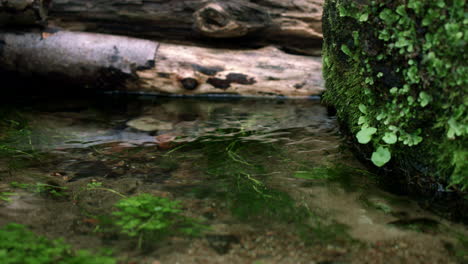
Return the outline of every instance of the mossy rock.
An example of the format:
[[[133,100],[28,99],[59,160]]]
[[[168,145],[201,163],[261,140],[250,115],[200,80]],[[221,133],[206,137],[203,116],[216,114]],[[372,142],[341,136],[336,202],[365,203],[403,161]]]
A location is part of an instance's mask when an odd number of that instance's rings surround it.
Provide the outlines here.
[[[358,154],[382,172],[384,182],[401,191],[429,199],[443,201],[449,216],[466,221],[468,178],[468,74],[466,44],[468,40],[467,20],[465,11],[466,0],[436,0],[432,1],[418,0],[381,0],[377,1],[359,0],[325,0],[323,21],[324,43],[324,76],[326,83],[324,102],[335,108],[343,129],[354,140]]]

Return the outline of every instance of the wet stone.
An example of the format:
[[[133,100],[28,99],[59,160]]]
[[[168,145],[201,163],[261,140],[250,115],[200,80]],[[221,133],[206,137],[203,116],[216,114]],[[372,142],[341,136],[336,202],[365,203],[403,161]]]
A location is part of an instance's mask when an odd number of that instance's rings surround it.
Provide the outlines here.
[[[100,161],[83,161],[74,163],[66,167],[66,169],[72,177],[68,180],[71,182],[76,181],[80,179],[92,177],[113,177],[112,171],[107,165]]]
[[[153,117],[149,116],[145,116],[131,120],[126,123],[128,127],[130,127],[138,130],[147,132],[163,130],[171,130],[173,127],[172,123],[159,120]]]
[[[436,233],[438,232],[440,223],[438,221],[428,218],[414,218],[410,219],[402,219],[390,222],[389,225],[392,225],[402,229],[405,229],[412,230],[424,233]]]
[[[222,255],[228,253],[232,246],[232,244],[237,244],[240,242],[238,238],[236,236],[232,235],[221,235],[217,234],[219,235],[206,235],[206,239],[208,242],[211,248],[215,250],[217,253]]]

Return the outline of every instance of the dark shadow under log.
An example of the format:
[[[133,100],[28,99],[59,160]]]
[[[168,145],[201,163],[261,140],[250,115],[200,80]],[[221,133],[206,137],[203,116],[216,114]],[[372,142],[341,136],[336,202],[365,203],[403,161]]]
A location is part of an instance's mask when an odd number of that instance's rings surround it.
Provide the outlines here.
[[[2,0],[0,3],[0,27],[5,26],[21,26],[44,25],[47,18],[48,10],[51,0]]]

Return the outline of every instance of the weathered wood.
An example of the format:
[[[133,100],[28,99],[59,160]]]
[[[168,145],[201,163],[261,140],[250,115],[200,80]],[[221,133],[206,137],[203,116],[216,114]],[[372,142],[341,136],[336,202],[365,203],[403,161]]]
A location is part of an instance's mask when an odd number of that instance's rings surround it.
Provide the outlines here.
[[[161,44],[156,59],[156,64],[154,68],[141,71],[137,71],[139,82],[135,89],[139,91],[158,92],[189,95],[198,94],[217,94],[224,93],[257,96],[263,96],[267,95],[274,96],[282,95],[287,96],[307,96],[320,94],[323,90],[323,84],[321,74],[321,58],[304,56],[289,55],[273,47],[267,47],[255,50],[237,50],[215,49],[169,44]]]
[[[0,3],[0,26],[12,26],[10,25],[20,26],[43,25],[45,22],[47,17],[48,9],[51,0],[2,0]]]
[[[317,54],[322,38],[321,22],[322,6],[323,0],[297,0],[293,1],[277,0],[168,0],[151,1],[105,0],[98,1],[92,0],[55,0],[51,9],[51,21],[56,25],[67,29],[134,36],[159,40],[171,40],[193,42],[204,44],[212,44],[213,39],[232,39],[214,42],[218,47],[223,44],[251,46],[259,46],[274,44],[290,51],[307,54]]]
[[[289,55],[273,47],[268,47],[256,50],[235,50],[215,49],[159,43],[147,40],[100,34],[60,31],[56,32],[40,32],[0,33],[0,70],[11,72],[18,72],[24,75],[58,79],[79,85],[116,90],[187,95],[222,93],[246,95],[262,95],[307,96],[320,94],[323,90],[320,58],[304,56]]]

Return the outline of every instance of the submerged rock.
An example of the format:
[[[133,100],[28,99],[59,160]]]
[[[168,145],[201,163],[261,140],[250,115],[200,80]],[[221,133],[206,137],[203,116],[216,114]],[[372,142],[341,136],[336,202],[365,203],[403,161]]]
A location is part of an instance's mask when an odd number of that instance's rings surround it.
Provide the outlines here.
[[[212,235],[206,235],[206,238],[211,248],[212,248],[219,254],[224,254],[228,253],[231,248],[232,243],[233,244],[240,243],[239,238],[233,235],[226,235],[214,234]]]
[[[144,116],[129,121],[125,124],[128,126],[138,130],[143,131],[149,132],[161,130],[171,130],[173,127],[172,123],[159,120],[149,116]]]

